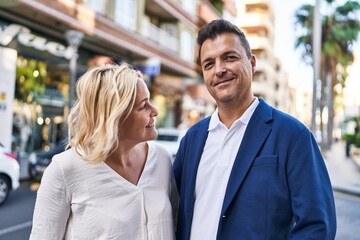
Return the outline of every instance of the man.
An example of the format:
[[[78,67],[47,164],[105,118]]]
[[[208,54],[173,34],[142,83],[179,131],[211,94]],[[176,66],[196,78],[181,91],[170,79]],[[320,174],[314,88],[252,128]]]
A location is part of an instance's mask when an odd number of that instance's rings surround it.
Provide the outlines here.
[[[256,65],[256,58],[252,53],[245,35],[235,26],[226,20],[218,19],[204,26],[199,32],[198,38],[200,63],[207,88],[216,101],[217,109],[211,116],[202,120],[189,129],[181,143],[173,167],[180,195],[180,202],[177,233],[177,240],[197,240],[272,239],[276,240],[283,239],[334,239],[336,230],[336,218],[332,188],[324,162],[316,142],[311,133],[303,124],[290,116],[267,105],[264,100],[258,99],[253,95],[251,84]]]

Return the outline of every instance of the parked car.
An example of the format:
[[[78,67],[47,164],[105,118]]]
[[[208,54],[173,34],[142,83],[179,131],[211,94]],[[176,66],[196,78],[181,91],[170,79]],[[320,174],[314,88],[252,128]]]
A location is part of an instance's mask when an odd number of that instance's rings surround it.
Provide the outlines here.
[[[186,133],[186,129],[168,128],[159,128],[158,131],[158,135],[156,139],[154,140],[157,142],[168,150],[172,157],[172,161],[174,161],[177,152],[182,138],[185,134]]]
[[[10,150],[6,148],[0,143],[0,205],[6,201],[10,192],[16,190],[19,186],[20,171],[20,167],[15,155]]]
[[[37,150],[33,152],[29,155],[29,175],[30,179],[37,179],[41,178],[45,170],[50,163],[51,163],[53,156],[64,151],[66,146],[66,142],[63,140],[56,144],[48,150]]]

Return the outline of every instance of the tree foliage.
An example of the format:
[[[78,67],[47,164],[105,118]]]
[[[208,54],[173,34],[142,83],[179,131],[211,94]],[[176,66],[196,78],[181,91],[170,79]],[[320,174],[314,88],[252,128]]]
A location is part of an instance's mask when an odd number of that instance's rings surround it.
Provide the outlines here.
[[[357,1],[350,0],[341,5],[335,0],[326,0],[326,5],[321,15],[321,39],[320,78],[322,81],[322,87],[320,105],[320,113],[326,106],[329,112],[327,122],[328,122],[327,141],[331,143],[334,112],[334,100],[337,93],[334,89],[335,85],[339,83],[344,87],[347,75],[346,68],[354,62],[354,43],[358,40],[360,29],[360,21],[359,17],[360,3]],[[315,6],[310,4],[305,4],[295,11],[295,26],[297,33],[295,44],[295,48],[300,49],[302,58],[305,63],[309,65],[313,65],[313,51],[312,40],[314,33],[313,23]],[[331,82],[329,84],[326,79],[330,77]],[[325,89],[331,89],[328,91]]]
[[[45,85],[44,81],[47,74],[46,69],[46,63],[32,59],[29,59],[19,56],[17,61],[16,78],[16,83],[15,94],[16,98],[22,101],[30,103],[34,101],[44,93],[45,89]]]

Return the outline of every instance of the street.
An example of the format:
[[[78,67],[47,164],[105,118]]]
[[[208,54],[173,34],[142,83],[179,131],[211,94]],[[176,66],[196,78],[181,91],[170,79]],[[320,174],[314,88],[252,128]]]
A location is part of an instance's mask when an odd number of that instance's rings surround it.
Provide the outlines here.
[[[29,239],[31,228],[32,219],[34,206],[36,198],[36,191],[38,187],[38,183],[33,183],[29,181],[23,181],[18,189],[10,194],[7,200],[0,208],[0,240],[25,240]]]
[[[336,238],[338,240],[360,240],[360,197],[358,197],[346,194],[339,193],[335,193],[335,200],[337,215],[337,226],[338,226]]]
[[[3,206],[0,207],[0,240],[27,240],[29,237],[31,229],[31,224],[36,195],[36,190],[38,186],[38,182],[23,181],[20,188],[11,194]],[[337,219],[338,227],[336,240],[360,240],[360,197],[336,192],[335,196],[337,215]]]

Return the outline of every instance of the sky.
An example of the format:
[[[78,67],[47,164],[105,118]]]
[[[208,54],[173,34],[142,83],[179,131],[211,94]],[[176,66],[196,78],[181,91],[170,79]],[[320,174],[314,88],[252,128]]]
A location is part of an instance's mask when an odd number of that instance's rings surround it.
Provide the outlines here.
[[[304,64],[301,60],[300,50],[295,50],[295,42],[294,15],[296,10],[302,5],[307,3],[311,3],[315,4],[315,0],[312,1],[308,0],[294,0],[290,1],[278,0],[271,0],[275,13],[275,34],[274,49],[275,55],[279,58],[282,63],[283,68],[289,75],[289,79],[291,83],[296,85],[300,84],[304,87],[312,89],[312,84],[313,72],[312,67]]]

